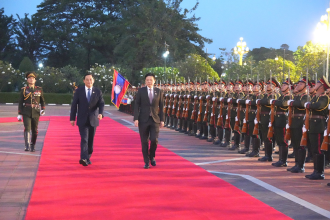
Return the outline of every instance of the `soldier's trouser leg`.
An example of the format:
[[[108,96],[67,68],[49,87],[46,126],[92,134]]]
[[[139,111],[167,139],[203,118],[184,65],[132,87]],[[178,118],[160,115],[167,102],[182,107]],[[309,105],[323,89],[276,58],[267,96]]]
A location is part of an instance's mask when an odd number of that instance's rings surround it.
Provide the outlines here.
[[[238,153],[243,154],[247,153],[249,151],[250,145],[250,136],[246,134],[244,136],[244,148],[239,151]]]
[[[300,143],[302,135],[302,128],[291,128],[291,145],[293,146],[293,150],[295,161],[295,165],[292,167],[287,169],[287,171],[292,171],[292,169],[295,169],[298,165],[298,149],[300,149]]]
[[[306,149],[303,147],[299,148],[301,149],[296,149],[295,154],[295,161],[296,165],[292,168],[291,169],[290,171],[293,173],[302,173],[306,170],[304,168],[306,153]]]
[[[196,125],[197,131],[195,137],[198,138],[201,136],[202,130],[202,126],[201,122],[197,122],[197,127]]]
[[[39,117],[35,117],[37,118],[32,118],[31,123],[32,136],[31,139],[31,147],[30,151],[33,152],[35,151],[35,146],[38,134],[38,129]]]
[[[225,140],[223,144],[220,146],[225,147],[226,147],[230,145],[231,131],[231,130],[232,129],[228,128],[223,129],[225,130]]]
[[[234,136],[233,140],[234,138],[234,144],[228,149],[230,150],[234,150],[239,149],[240,139],[240,133],[239,133],[236,131],[234,131]]]
[[[312,174],[311,175],[307,175],[304,177],[311,179],[324,179],[324,170],[325,156],[321,151],[321,145],[323,141],[323,134],[321,133],[308,133],[308,136],[310,141],[311,149],[313,154],[314,170]]]
[[[216,129],[214,125],[209,125],[209,131],[208,140],[206,141],[211,142],[213,142],[214,138],[215,140],[216,134]]]
[[[32,120],[33,119],[27,116],[23,115],[24,132],[25,149],[25,151],[29,151],[30,149],[30,143],[31,143],[30,139],[30,135]]]
[[[171,128],[172,129],[176,129],[178,123],[178,119],[175,115],[171,117],[173,117],[173,122]]]
[[[288,144],[287,143],[284,139],[286,130],[285,131],[285,127],[275,127],[274,130],[275,140],[279,147],[279,161],[275,163],[272,163],[273,166],[278,167],[286,167],[287,165],[288,148]]]
[[[183,126],[183,119],[181,118],[177,118],[177,126],[175,128],[176,131],[181,131]]]
[[[200,138],[201,139],[208,139],[208,126],[207,122],[202,122],[203,133],[202,134]]]
[[[168,123],[168,116],[165,112],[165,118],[164,127],[167,127]]]
[[[216,129],[216,136],[213,142],[213,144],[217,145],[220,144],[221,144],[223,137],[223,131],[224,131],[223,127],[217,126]]]
[[[267,138],[268,129],[268,125],[266,125],[260,124],[261,130],[261,132],[265,148],[265,156],[261,158],[258,159],[258,161],[262,161],[263,162],[268,161],[272,161],[272,152],[273,150],[272,141]]]
[[[180,131],[182,133],[186,133],[187,132],[188,124],[188,119],[184,118],[180,119],[182,120],[183,127],[182,128]]]
[[[260,146],[261,142],[260,139],[255,136],[252,136],[252,152],[248,154],[245,155],[248,157],[259,157]]]

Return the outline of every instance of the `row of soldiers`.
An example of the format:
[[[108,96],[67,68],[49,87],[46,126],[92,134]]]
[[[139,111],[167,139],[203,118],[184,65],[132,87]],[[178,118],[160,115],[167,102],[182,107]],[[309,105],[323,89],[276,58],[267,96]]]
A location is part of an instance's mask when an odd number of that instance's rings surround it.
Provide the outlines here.
[[[304,77],[294,84],[289,78],[280,83],[272,76],[267,82],[246,80],[245,82],[239,80],[226,82],[222,80],[213,83],[205,82],[196,82],[156,85],[164,91],[164,100],[165,126],[188,135],[203,139],[231,150],[237,150],[239,154],[244,154],[248,157],[259,157],[261,144],[264,144],[265,155],[257,160],[262,162],[273,161],[273,150],[275,141],[279,148],[279,160],[271,164],[276,167],[287,167],[288,149],[288,141],[290,141],[294,151],[295,165],[286,170],[292,173],[304,173],[306,155],[310,152],[314,165],[314,170],[312,174],[306,175],[306,178],[314,180],[323,179],[325,166],[329,164],[330,156],[328,149],[328,138],[327,121],[329,110],[329,97],[326,92],[330,88],[330,84],[324,76],[317,82]],[[230,144],[233,139],[233,145]]]

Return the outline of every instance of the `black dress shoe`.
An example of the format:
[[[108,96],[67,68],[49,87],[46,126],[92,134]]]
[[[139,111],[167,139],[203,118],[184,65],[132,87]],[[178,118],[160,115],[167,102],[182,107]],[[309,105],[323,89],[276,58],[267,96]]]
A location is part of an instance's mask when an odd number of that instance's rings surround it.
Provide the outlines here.
[[[152,158],[150,162],[152,166],[156,166],[156,162],[154,158],[153,159]]]
[[[145,163],[144,168],[145,169],[149,169],[149,163]]]
[[[272,163],[272,166],[279,167],[287,167],[287,162],[285,162],[280,160],[274,163]]]
[[[84,166],[88,166],[88,163],[86,159],[80,159],[79,162],[81,164]]]
[[[93,163],[89,160],[91,159],[87,159],[88,166],[89,165],[91,165]]]
[[[30,151],[30,148],[29,147],[25,147],[25,151]]]
[[[273,161],[273,158],[271,157],[265,156],[263,157],[258,159],[258,161],[264,162],[269,161]]]

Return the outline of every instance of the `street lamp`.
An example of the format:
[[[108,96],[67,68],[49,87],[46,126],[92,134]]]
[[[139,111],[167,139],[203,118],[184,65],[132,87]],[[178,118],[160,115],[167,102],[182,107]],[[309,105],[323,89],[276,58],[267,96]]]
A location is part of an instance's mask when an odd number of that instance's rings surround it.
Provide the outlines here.
[[[166,45],[166,40],[164,44],[165,47],[165,51],[163,55],[164,59],[165,57],[164,62],[165,62],[164,65],[164,75],[166,71],[166,59],[169,54],[169,50],[168,49],[169,45],[167,43]]]
[[[44,67],[43,66],[42,62],[41,64],[40,62],[38,66],[40,67],[38,68],[40,68]]]
[[[247,47],[246,46],[246,42],[243,42],[243,37],[241,37],[239,42],[237,43],[237,47],[234,48],[234,52],[235,54],[239,54],[240,58],[239,65],[243,66],[242,65],[242,63],[243,55],[249,52],[249,48]]]
[[[327,14],[321,16],[320,23],[318,23],[317,28],[317,29],[319,32],[321,31],[324,33],[319,33],[320,36],[317,37],[323,37],[323,43],[327,44],[327,53],[326,70],[326,77],[328,80],[329,74],[329,40],[330,18],[330,8],[327,8],[326,10]],[[324,24],[326,25],[322,25],[322,23]]]

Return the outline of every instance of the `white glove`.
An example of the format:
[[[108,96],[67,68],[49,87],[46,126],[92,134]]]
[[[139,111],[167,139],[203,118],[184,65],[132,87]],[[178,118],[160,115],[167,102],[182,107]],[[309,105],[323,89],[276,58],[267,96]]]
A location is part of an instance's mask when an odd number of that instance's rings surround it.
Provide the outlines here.
[[[225,98],[221,97],[220,97],[219,101],[220,99],[220,102]]]
[[[18,115],[17,118],[18,121],[22,121],[22,115]]]
[[[213,115],[213,113],[211,113],[211,118]]]
[[[293,100],[288,100],[287,103],[288,106],[290,106],[291,102],[295,101]]]
[[[303,133],[305,133],[307,131],[305,127],[305,124],[302,129]]]
[[[258,122],[256,118],[255,117],[254,124],[258,124]]]
[[[327,136],[327,130],[328,129],[324,130],[324,136]]]
[[[226,115],[226,121],[228,119],[228,115]]]
[[[260,99],[256,99],[256,103],[259,104],[257,103],[261,100]]]
[[[237,98],[236,103],[239,103],[240,99],[238,99]]]
[[[250,104],[251,101],[250,100],[246,100],[245,103],[246,104]]]
[[[214,97],[213,96],[212,101],[215,101],[216,97]]]
[[[272,123],[270,121],[268,127],[272,127]]]
[[[243,120],[243,123],[246,123],[245,117]]]
[[[328,110],[330,110],[330,105],[328,105]]]
[[[269,104],[273,104],[271,103],[276,99],[271,99],[269,103]]]
[[[307,106],[310,102],[306,102],[304,105],[305,109]]]
[[[232,99],[233,98],[228,98],[227,101],[229,104],[230,102]]]
[[[286,129],[289,129],[290,127],[287,123],[286,125]]]
[[[235,121],[238,121],[237,115],[235,118]]]

